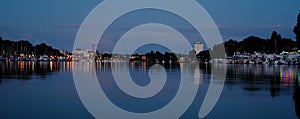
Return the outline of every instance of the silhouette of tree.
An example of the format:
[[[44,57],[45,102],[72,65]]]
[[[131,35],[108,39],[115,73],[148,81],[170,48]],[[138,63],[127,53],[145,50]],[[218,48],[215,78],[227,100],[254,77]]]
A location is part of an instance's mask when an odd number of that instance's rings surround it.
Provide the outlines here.
[[[37,55],[37,56],[46,54],[47,55],[53,55],[60,56],[64,54],[61,54],[59,50],[47,45],[47,44],[44,43],[34,46],[28,41],[24,40],[18,41],[3,40],[0,36],[0,55],[6,56],[16,56],[22,54],[26,55],[33,54]]]
[[[33,48],[36,55],[55,55],[59,56],[63,55],[63,53],[62,55],[58,49],[54,49],[53,47],[46,45],[48,44],[43,43],[35,46],[33,47],[35,48]]]
[[[15,45],[13,41],[5,40],[3,42],[4,55],[6,56],[17,55],[15,54],[14,53],[14,45]]]
[[[47,45],[44,43],[37,45],[35,47],[36,52],[35,50],[36,55],[51,55],[49,53],[49,49]]]
[[[275,31],[273,31],[270,39],[269,42],[267,42],[266,46],[268,47],[269,46],[268,50],[269,50],[275,53],[278,53],[278,47],[279,45],[278,44],[281,39],[282,41],[282,38],[280,34],[279,34]]]
[[[296,41],[291,40],[293,39],[281,38],[283,39],[278,40],[278,51],[279,53],[283,51],[294,51],[297,46],[295,42]]]
[[[192,50],[188,52],[188,55],[189,59],[194,60],[196,60],[196,51],[194,50]]]
[[[228,40],[230,41],[225,42],[225,45],[226,53],[229,57],[230,56],[234,55],[234,52],[238,51],[241,52],[244,50],[242,48],[241,50],[240,43],[232,39]]]
[[[227,56],[232,56],[236,51],[241,52],[245,52],[252,53],[255,51],[259,52],[272,53],[279,53],[283,51],[294,51],[297,46],[296,47],[296,42],[291,39],[286,38],[282,38],[280,34],[279,34],[275,31],[273,31],[270,39],[263,39],[255,36],[251,36],[246,38],[239,42],[232,39],[226,42],[225,43],[225,47]]]
[[[3,55],[3,40],[1,36],[0,39],[0,55]]]
[[[112,56],[112,54],[106,53],[105,53],[102,55],[104,60],[107,60],[111,58]]]
[[[251,36],[247,38],[242,41],[241,40],[241,45],[243,48],[245,52],[252,53],[255,51],[260,51],[264,50],[264,46],[265,40],[258,37],[252,36]]]
[[[33,49],[34,49],[32,44],[30,42],[23,40],[16,42],[16,46],[15,49],[16,47],[15,51],[18,53],[16,54],[29,54],[33,53]]]
[[[197,54],[197,58],[201,61],[199,62],[203,62],[210,59],[210,52],[212,51],[208,50],[204,50],[206,51],[203,51]]]
[[[296,36],[296,40],[297,48],[300,49],[300,14],[299,12],[297,19],[297,23],[295,27],[294,28],[293,32],[294,32]]]
[[[224,43],[219,43],[221,44],[216,44],[211,50],[210,48],[211,57],[209,57],[214,59],[215,58],[225,58],[225,55],[223,55],[227,52],[224,51],[225,47],[224,48]]]

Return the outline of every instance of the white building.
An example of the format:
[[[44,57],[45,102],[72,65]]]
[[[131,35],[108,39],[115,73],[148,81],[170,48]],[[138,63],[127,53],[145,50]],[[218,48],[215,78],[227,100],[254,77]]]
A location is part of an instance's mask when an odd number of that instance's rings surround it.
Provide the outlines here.
[[[194,45],[194,50],[196,53],[197,54],[198,54],[202,51],[204,50],[204,44],[203,44],[199,42],[195,42]]]
[[[77,49],[73,51],[72,54],[72,60],[75,61],[94,61],[95,57],[95,52],[93,50],[87,49],[85,50],[81,49]]]

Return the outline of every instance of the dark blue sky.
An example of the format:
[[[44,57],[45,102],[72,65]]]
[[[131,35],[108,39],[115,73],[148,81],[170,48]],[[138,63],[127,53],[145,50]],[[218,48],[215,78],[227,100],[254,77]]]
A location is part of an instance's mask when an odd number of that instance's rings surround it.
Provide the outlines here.
[[[79,26],[89,12],[102,1],[100,0],[35,0],[1,0],[0,9],[0,36],[5,39],[14,40],[28,40],[33,44],[45,42],[56,48],[71,50]],[[294,26],[296,23],[296,17],[300,9],[300,0],[251,0],[197,0],[208,12],[218,25],[223,38],[225,40],[231,39],[240,40],[249,36],[253,35],[265,38],[269,38],[273,30],[277,31],[279,33],[284,37],[295,39],[295,36],[292,31]]]

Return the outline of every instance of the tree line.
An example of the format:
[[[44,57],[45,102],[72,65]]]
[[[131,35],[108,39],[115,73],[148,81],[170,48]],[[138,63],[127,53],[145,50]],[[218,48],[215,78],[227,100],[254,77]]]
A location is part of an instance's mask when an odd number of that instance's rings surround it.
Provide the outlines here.
[[[0,56],[4,56],[8,57],[9,56],[16,56],[21,54],[28,55],[34,55],[38,56],[43,55],[54,55],[58,56],[62,55],[59,50],[52,47],[44,43],[39,44],[34,46],[28,41],[23,40],[19,41],[3,40],[2,36],[1,38],[0,36]]]
[[[227,56],[233,56],[235,52],[239,52],[241,53],[245,52],[250,53],[258,52],[269,53],[280,53],[284,51],[293,51],[300,50],[300,12],[297,17],[297,22],[293,30],[296,36],[296,41],[293,40],[289,38],[282,38],[280,34],[275,31],[273,31],[270,38],[266,38],[266,39],[255,36],[251,36],[246,38],[241,41],[237,41],[232,39],[223,43],[215,45],[214,47],[202,52],[196,55],[199,57],[208,59],[210,58],[209,52],[210,54],[215,49],[219,49],[223,47],[225,47],[225,49]]]
[[[296,42],[291,39],[286,38],[282,38],[280,34],[279,34],[275,31],[273,31],[273,32],[270,39],[264,39],[259,37],[253,36],[248,37],[243,40],[239,42],[231,39],[231,40],[225,42],[224,45],[226,50],[226,54],[230,56],[231,56],[235,53],[233,52],[241,52],[254,53],[256,50],[256,52],[273,53],[280,53],[283,51],[293,51],[297,50],[297,47]]]
[[[256,52],[271,53],[269,54],[276,53],[280,53],[284,51],[296,51],[298,48],[296,42],[289,38],[282,38],[280,34],[279,34],[275,31],[273,31],[271,37],[266,39],[261,38],[256,36],[251,36],[246,38],[241,41],[238,41],[231,39],[223,43],[215,45],[214,47],[209,49],[205,51],[203,51],[196,55],[200,58],[210,59],[210,57],[209,53],[219,53],[217,52],[213,52],[213,50],[220,49],[225,47],[225,52],[227,56],[233,56],[236,52],[245,53],[252,53]],[[223,56],[223,54],[220,54],[216,56]]]

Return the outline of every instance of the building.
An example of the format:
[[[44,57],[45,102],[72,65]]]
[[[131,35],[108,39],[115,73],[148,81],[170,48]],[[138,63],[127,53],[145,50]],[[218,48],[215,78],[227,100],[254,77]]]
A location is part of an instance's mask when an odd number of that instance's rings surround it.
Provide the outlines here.
[[[65,50],[59,50],[61,54],[63,54],[65,56],[69,55],[69,52]]]
[[[194,45],[194,50],[196,53],[196,55],[200,53],[200,52],[204,50],[204,44],[203,44],[199,42],[195,42]]]
[[[91,61],[95,59],[95,52],[89,49],[84,50],[82,49],[77,49],[73,51],[72,54],[72,58],[73,56],[72,60],[75,61]]]

